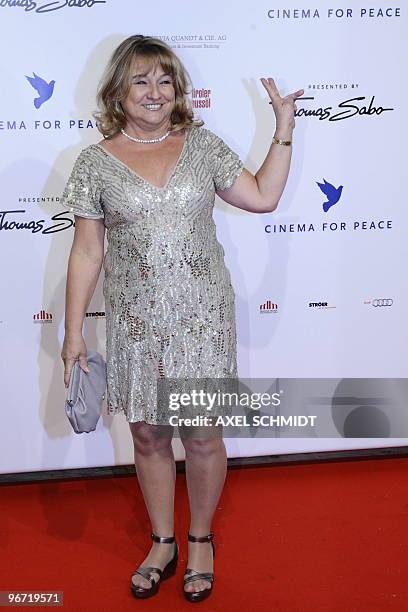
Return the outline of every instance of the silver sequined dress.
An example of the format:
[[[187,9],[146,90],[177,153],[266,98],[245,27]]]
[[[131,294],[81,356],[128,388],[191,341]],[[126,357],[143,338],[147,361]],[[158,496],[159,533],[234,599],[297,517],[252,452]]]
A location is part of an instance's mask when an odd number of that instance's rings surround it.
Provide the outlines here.
[[[103,288],[106,314],[107,409],[112,414],[123,411],[128,422],[145,421],[152,424],[166,423],[167,415],[161,415],[157,407],[157,378],[237,377],[234,293],[224,259],[224,251],[216,236],[216,227],[212,216],[216,190],[229,188],[242,171],[243,163],[224,141],[209,129],[195,126],[187,129],[184,145],[176,165],[166,185],[160,189],[144,179],[100,145],[93,144],[83,149],[76,161],[60,202],[77,216],[92,218],[104,218],[108,242],[103,264],[104,274]]]

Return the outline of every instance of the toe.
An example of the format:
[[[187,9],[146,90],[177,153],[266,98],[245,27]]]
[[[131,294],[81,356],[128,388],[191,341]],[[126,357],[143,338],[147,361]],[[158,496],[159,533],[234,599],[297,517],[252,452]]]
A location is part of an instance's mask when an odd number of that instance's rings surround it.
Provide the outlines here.
[[[197,580],[186,584],[184,588],[186,592],[198,592],[207,589],[211,588],[211,583],[207,580]],[[187,577],[186,575],[185,578]]]
[[[152,582],[151,582],[142,576],[138,574],[137,574],[133,576],[132,581],[134,585],[137,589],[139,587],[142,589],[150,589],[152,586]],[[155,572],[152,575],[154,581],[157,581],[158,576]]]
[[[133,579],[132,581],[135,587],[138,588],[145,589],[150,588],[150,583],[145,579],[141,578],[140,580],[138,579]]]
[[[195,582],[195,589],[193,589],[197,592],[203,591],[204,590],[209,586],[207,581],[200,580]]]
[[[190,582],[186,584],[184,588],[186,592],[193,592],[195,589],[195,584],[194,582]]]

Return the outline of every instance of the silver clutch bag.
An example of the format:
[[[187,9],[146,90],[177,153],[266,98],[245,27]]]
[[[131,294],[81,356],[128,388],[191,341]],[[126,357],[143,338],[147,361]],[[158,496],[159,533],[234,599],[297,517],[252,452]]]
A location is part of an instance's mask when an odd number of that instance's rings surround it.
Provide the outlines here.
[[[76,360],[72,369],[65,404],[65,412],[76,434],[77,433],[88,433],[95,430],[98,421],[102,411],[102,407],[106,388],[106,363],[101,354],[95,351],[89,350],[87,353],[87,360],[90,373],[84,372]]]

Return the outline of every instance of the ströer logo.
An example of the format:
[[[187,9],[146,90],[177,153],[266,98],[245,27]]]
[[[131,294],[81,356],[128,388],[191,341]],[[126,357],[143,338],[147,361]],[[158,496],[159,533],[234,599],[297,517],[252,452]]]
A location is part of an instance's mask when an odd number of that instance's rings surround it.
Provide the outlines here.
[[[320,301],[316,302],[309,302],[308,305],[309,308],[326,309],[332,309],[336,308],[336,306],[332,304],[328,304],[330,303],[326,301]]]

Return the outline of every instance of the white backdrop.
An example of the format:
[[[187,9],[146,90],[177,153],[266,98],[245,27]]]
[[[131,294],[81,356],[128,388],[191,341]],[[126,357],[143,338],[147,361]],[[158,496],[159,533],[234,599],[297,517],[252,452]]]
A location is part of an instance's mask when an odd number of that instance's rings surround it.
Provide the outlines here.
[[[271,0],[198,3],[158,0],[152,6],[127,0],[86,1],[4,0],[0,2],[0,63],[3,88],[0,105],[1,161],[0,253],[2,262],[0,315],[2,447],[0,473],[132,463],[133,451],[125,416],[103,417],[95,433],[76,436],[65,417],[61,354],[66,266],[73,235],[72,217],[59,206],[59,199],[74,160],[82,148],[101,139],[92,119],[98,80],[112,50],[128,35],[140,33],[159,36],[174,47],[192,76],[197,114],[239,154],[249,170],[256,171],[266,155],[274,129],[273,115],[259,77],[273,76],[282,94],[304,87],[304,100],[298,102],[292,170],[277,212],[257,215],[240,211],[218,200],[214,214],[236,293],[240,377],[290,377],[406,377],[408,368],[406,311],[408,292],[406,277],[407,256],[405,188],[407,121],[403,113],[406,86],[407,10],[395,3],[363,0],[350,9],[347,2],[300,1],[278,4]],[[391,439],[226,439],[229,457],[348,448],[365,448],[406,444],[391,427]],[[104,307],[100,281],[84,325],[88,346],[104,353]],[[325,180],[334,188],[344,186],[339,201],[324,213],[325,196],[317,185]],[[46,81],[41,100],[27,77]],[[175,439],[176,458],[183,458],[182,445]],[[269,299],[275,306],[268,312],[259,310]],[[391,305],[376,308],[376,299]]]

